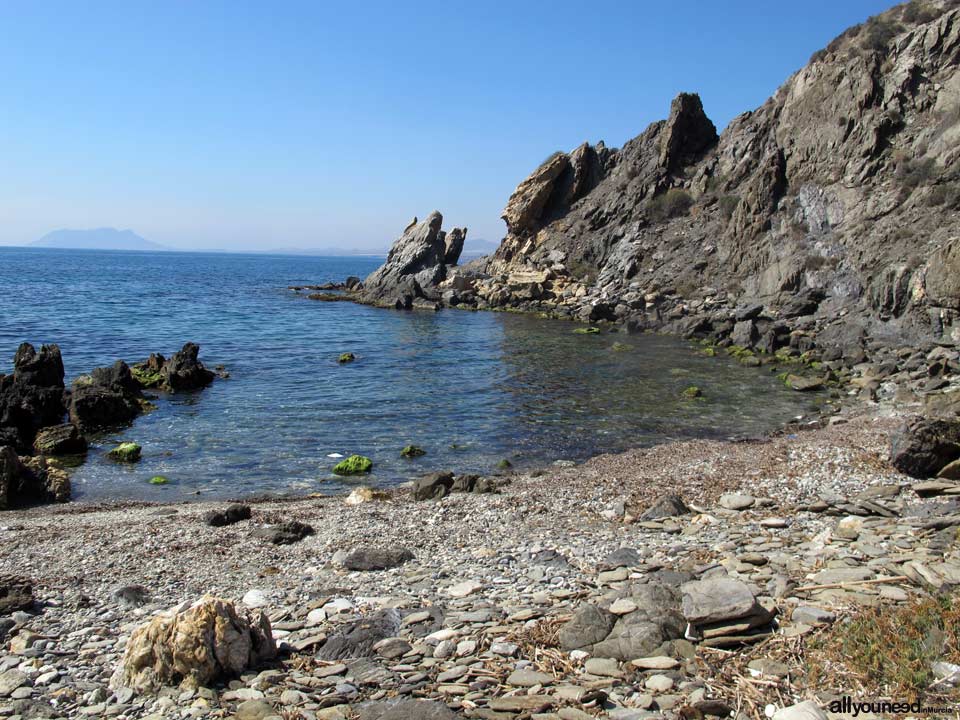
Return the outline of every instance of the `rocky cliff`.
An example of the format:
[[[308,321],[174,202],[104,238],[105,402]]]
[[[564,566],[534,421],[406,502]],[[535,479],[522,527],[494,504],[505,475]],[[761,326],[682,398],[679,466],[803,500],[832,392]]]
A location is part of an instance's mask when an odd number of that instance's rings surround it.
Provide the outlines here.
[[[621,321],[639,329],[658,328],[771,351],[787,345],[803,350],[818,346],[857,361],[873,342],[889,344],[933,341],[955,345],[960,338],[960,165],[960,12],[955,3],[929,0],[904,4],[849,30],[818,52],[761,107],[736,117],[719,136],[696,94],[681,94],[673,101],[668,119],[653,124],[618,150],[585,144],[568,153],[555,153],[516,188],[503,213],[508,233],[494,255],[458,273],[470,278],[480,306],[515,306],[583,319]]]

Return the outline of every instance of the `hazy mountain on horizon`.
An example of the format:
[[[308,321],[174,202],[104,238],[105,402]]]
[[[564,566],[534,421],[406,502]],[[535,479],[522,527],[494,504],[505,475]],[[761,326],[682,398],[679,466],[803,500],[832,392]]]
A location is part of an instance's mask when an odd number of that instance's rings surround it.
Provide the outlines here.
[[[32,242],[29,246],[36,247],[71,249],[135,250],[146,251],[167,251],[171,249],[163,245],[145,239],[131,230],[118,230],[114,228],[99,228],[86,230],[68,229],[61,229],[50,232],[38,240]]]

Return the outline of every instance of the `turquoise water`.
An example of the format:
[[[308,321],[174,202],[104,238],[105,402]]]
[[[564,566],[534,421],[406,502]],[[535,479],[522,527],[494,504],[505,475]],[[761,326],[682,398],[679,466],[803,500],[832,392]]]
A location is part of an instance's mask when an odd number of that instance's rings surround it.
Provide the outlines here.
[[[572,324],[503,313],[400,313],[350,304],[314,302],[287,289],[287,285],[316,284],[371,272],[378,259],[221,254],[150,253],[0,248],[0,372],[8,372],[19,342],[60,344],[69,378],[120,358],[133,363],[154,352],[171,353],[188,340],[199,343],[205,364],[225,364],[232,376],[196,394],[161,397],[158,408],[121,432],[96,439],[87,460],[74,474],[74,495],[80,498],[188,499],[198,497],[236,497],[265,492],[341,492],[356,484],[391,485],[432,470],[491,472],[504,457],[520,468],[682,437],[722,437],[760,434],[811,408],[811,397],[785,390],[768,370],[745,368],[725,357],[708,358],[692,353],[690,344],[673,338],[618,334],[578,335]],[[332,453],[368,455],[375,463],[373,475],[355,482],[331,475]],[[135,466],[119,466],[103,458],[107,448],[122,438],[143,445],[143,460]],[[416,461],[399,458],[399,449],[412,442],[428,452]],[[684,400],[680,393],[691,384],[703,388],[704,400]],[[146,481],[159,473],[172,479],[169,486],[151,486]],[[336,359],[347,350],[358,356],[356,362],[341,366]]]

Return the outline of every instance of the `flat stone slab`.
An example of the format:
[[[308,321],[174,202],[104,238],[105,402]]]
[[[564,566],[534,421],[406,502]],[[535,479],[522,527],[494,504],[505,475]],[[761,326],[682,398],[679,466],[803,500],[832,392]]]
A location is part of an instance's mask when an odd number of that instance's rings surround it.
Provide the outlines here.
[[[726,577],[716,577],[684,584],[681,589],[683,591],[682,612],[687,621],[695,624],[715,622],[738,618],[754,613],[758,607],[756,599],[749,587],[741,581]]]

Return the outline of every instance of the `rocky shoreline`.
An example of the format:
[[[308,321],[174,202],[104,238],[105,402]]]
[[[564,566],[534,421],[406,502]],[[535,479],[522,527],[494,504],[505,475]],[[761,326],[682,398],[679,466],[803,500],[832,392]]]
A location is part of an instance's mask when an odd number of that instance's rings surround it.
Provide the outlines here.
[[[0,653],[0,717],[232,718],[538,718],[755,717],[773,704],[779,718],[823,717],[800,702],[826,707],[834,698],[863,691],[864,676],[824,655],[850,618],[870,607],[903,608],[960,583],[960,557],[956,544],[958,484],[951,480],[917,482],[890,464],[890,438],[902,424],[902,408],[873,405],[815,428],[752,442],[686,441],[595,458],[583,464],[491,479],[488,493],[417,493],[424,483],[388,493],[357,490],[349,496],[247,503],[248,515],[215,503],[45,506],[3,513],[3,649]],[[159,657],[132,632],[149,621],[179,624],[180,646],[163,646],[173,659],[202,657],[190,633],[198,618],[228,611],[189,606],[207,595],[222,598],[236,618],[264,616],[277,655],[224,672],[226,661],[195,669],[202,681],[153,685],[131,681],[130,658]],[[927,691],[928,702],[953,696],[949,680]],[[949,657],[929,672],[932,683],[958,659]]]

